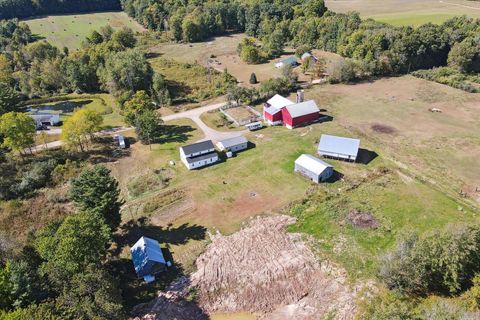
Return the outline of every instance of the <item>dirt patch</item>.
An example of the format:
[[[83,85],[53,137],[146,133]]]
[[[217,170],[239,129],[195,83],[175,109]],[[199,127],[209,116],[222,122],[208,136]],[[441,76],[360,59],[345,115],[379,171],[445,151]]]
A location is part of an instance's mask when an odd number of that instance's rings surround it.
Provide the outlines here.
[[[241,125],[251,122],[257,121],[261,120],[261,115],[258,114],[253,111],[249,108],[244,106],[240,106],[231,108],[225,110],[225,114],[226,113]]]
[[[355,210],[349,213],[348,218],[348,219],[353,226],[358,228],[365,229],[375,229],[379,227],[380,225],[379,223],[372,214]]]
[[[378,133],[387,134],[392,134],[396,133],[396,129],[390,126],[382,124],[380,124],[376,123],[378,124],[373,124],[371,127],[372,130]]]
[[[174,319],[179,320],[206,320],[210,318],[193,302],[188,301],[182,296],[175,292],[170,292],[160,293],[156,299],[149,303],[136,306],[132,312],[135,315],[143,315],[145,316],[134,318],[137,320],[141,319],[146,320],[170,320]]]
[[[257,313],[260,319],[318,319],[334,310],[341,320],[353,318],[356,310],[355,299],[356,290],[346,284],[346,273],[330,265],[321,265],[298,234],[288,234],[284,228],[296,220],[290,216],[274,216],[253,219],[248,226],[240,231],[229,236],[217,234],[211,237],[212,242],[197,260],[197,271],[191,276],[192,284],[198,291],[200,304],[208,313],[219,312],[238,312],[245,311]]]
[[[155,320],[172,319],[204,319],[205,314],[249,312],[256,314],[258,320],[300,320],[321,319],[334,314],[336,319],[354,319],[357,310],[356,298],[360,291],[366,297],[374,288],[372,284],[348,285],[346,271],[326,261],[321,264],[298,234],[286,233],[286,226],[295,222],[295,218],[281,215],[253,219],[245,228],[229,236],[224,236],[219,233],[211,236],[211,243],[197,260],[197,271],[190,276],[180,278],[171,285],[165,293],[160,293],[158,298],[149,303],[137,306],[134,310],[136,316],[144,315],[141,319]],[[193,291],[196,297],[196,304],[187,301]]]

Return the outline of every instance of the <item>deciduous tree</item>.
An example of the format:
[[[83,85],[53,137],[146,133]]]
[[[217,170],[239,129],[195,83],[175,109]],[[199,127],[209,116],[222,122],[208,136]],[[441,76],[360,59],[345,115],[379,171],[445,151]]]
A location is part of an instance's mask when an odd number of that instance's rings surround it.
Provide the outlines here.
[[[25,148],[29,148],[33,145],[36,126],[33,119],[24,113],[10,112],[2,115],[0,118],[0,134],[4,137],[3,146],[19,152],[23,155]]]
[[[87,266],[93,263],[98,263],[106,252],[107,246],[110,240],[110,230],[102,216],[94,212],[82,212],[68,216],[61,222],[54,223],[39,232],[35,241],[35,246],[37,251],[45,262],[41,265],[41,269],[58,288],[63,288],[74,275],[84,271]]]
[[[136,122],[136,117],[146,111],[150,110],[154,110],[154,106],[152,100],[146,91],[141,90],[136,92],[131,99],[124,103],[123,112],[126,122],[134,127]]]

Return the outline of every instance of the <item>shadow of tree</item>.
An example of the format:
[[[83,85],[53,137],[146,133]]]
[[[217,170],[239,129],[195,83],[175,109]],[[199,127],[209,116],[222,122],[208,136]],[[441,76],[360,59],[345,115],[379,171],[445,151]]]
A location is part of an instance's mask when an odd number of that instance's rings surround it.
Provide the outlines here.
[[[166,84],[170,93],[171,93],[173,99],[174,99],[187,96],[193,93],[193,89],[189,86],[186,84],[182,82],[169,79],[167,81],[166,79]]]
[[[103,137],[95,137],[95,142],[94,146],[85,152],[79,155],[86,160],[88,159],[91,163],[96,164],[114,162],[122,158],[130,156],[131,152],[130,148],[121,149],[111,136],[105,136]],[[129,142],[134,143],[133,139]]]
[[[207,229],[202,226],[194,224],[192,225],[185,223],[177,227],[174,227],[170,224],[165,227],[153,225],[149,224],[147,218],[141,218],[137,220],[131,220],[120,227],[118,232],[115,234],[114,239],[120,250],[125,246],[132,246],[140,237],[144,236],[152,238],[156,240],[161,244],[169,247],[169,245],[181,245],[186,243],[190,240],[205,240]]]
[[[187,141],[192,136],[191,132],[195,131],[196,129],[190,126],[186,125],[162,125],[162,133],[155,142],[160,143],[166,143],[173,142],[182,143]]]

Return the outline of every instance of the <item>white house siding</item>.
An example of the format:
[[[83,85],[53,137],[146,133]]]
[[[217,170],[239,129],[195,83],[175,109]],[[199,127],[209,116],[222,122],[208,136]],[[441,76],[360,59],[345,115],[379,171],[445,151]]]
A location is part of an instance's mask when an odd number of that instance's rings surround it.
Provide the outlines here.
[[[213,163],[215,163],[219,160],[218,156],[216,156],[211,158],[210,158],[195,162],[189,164],[189,168],[190,170],[198,168],[204,167]]]
[[[247,149],[248,147],[248,143],[241,143],[243,144],[236,145],[229,148],[229,151],[236,152]]]
[[[317,183],[325,181],[329,179],[333,174],[333,168],[331,167],[327,167],[321,174],[317,174],[309,170],[298,164],[295,164],[295,169],[294,171],[299,173],[311,179],[313,182]]]
[[[218,162],[219,159],[217,154],[211,158],[205,159],[204,159],[194,162],[189,163],[187,159],[185,157],[181,157],[182,162],[184,163],[189,170],[200,168],[204,167],[217,162]]]

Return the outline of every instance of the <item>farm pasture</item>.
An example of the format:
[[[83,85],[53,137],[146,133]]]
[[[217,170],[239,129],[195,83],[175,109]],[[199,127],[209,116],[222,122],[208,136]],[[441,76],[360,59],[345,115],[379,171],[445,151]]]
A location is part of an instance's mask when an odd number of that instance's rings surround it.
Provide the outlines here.
[[[421,233],[444,227],[450,223],[477,222],[478,204],[473,198],[479,195],[472,190],[465,199],[457,193],[461,187],[467,193],[467,185],[472,187],[480,176],[472,161],[478,156],[480,143],[474,133],[480,120],[477,114],[479,100],[478,96],[408,76],[352,85],[327,85],[315,87],[306,91],[306,99],[314,99],[334,120],[291,130],[281,127],[271,127],[247,134],[248,138],[256,147],[239,153],[236,157],[200,170],[188,171],[180,161],[178,150],[180,146],[202,139],[203,135],[189,119],[167,122],[171,134],[166,135],[164,144],[156,144],[151,147],[135,143],[131,146],[131,155],[109,165],[114,175],[119,179],[123,197],[128,200],[123,211],[124,221],[142,219],[147,231],[157,228],[204,228],[209,231],[229,234],[241,228],[252,216],[287,212],[297,217],[298,221],[290,230],[313,235],[319,242],[316,246],[320,255],[341,263],[353,278],[371,277],[378,266],[378,257],[392,247],[403,234],[413,231]],[[331,183],[316,185],[293,173],[293,162],[302,153],[315,154],[319,138],[322,133],[361,138],[361,149],[374,156],[370,162],[353,164],[328,159],[338,173]],[[195,260],[208,242],[207,236],[190,238],[180,243],[165,241],[177,265],[187,272],[193,269]],[[159,172],[169,178],[168,184],[159,189],[154,188],[133,198],[129,198],[127,187],[131,180],[150,172]],[[371,216],[377,221],[372,228],[355,226],[350,219],[352,214]],[[440,108],[443,113],[433,113],[427,110],[433,106]],[[124,246],[122,257],[128,255]]]
[[[406,25],[416,26],[430,22],[438,24],[456,16],[466,15],[475,18],[480,18],[480,4],[474,1],[462,0],[340,0],[326,0],[326,4],[329,9],[335,12],[347,12],[354,11],[359,12],[363,18],[372,18],[379,21],[389,23],[398,26],[408,26]]]
[[[67,47],[71,50],[80,49],[82,41],[93,31],[98,30],[104,26],[109,25],[115,29],[119,29],[123,27],[127,27],[137,32],[143,32],[144,28],[123,12],[102,12],[98,13],[81,14],[65,15],[57,15],[36,17],[23,21],[28,24],[34,34],[45,39],[59,48]]]

